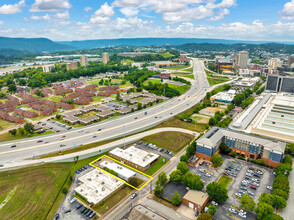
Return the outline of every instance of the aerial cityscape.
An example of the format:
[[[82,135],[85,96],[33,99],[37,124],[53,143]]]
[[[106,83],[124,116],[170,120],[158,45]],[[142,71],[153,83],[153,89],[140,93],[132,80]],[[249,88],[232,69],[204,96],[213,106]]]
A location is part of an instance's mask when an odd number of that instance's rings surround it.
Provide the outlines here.
[[[1,0],[0,5],[0,220],[88,220],[92,219],[119,220],[294,220],[294,177],[292,170],[294,145],[294,0],[112,0],[104,1],[82,0]]]

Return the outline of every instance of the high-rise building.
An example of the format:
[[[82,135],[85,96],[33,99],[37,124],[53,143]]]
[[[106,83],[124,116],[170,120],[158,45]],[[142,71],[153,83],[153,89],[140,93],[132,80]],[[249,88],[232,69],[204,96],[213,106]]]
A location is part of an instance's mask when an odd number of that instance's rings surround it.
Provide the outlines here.
[[[66,63],[66,69],[69,70],[73,70],[78,69],[78,62],[69,62],[71,63]]]
[[[52,72],[52,71],[55,67],[55,65],[53,64],[49,65],[45,65],[41,68],[43,68],[43,72],[45,73]]]
[[[248,59],[249,54],[248,51],[240,51],[238,57],[238,65],[240,69],[247,69]]]
[[[274,75],[268,75],[267,77],[266,90],[273,92],[285,92],[294,93],[294,76],[290,76]]]
[[[291,66],[294,62],[294,55],[289,55],[288,58],[288,66]]]
[[[80,59],[81,66],[85,66],[84,67],[88,65],[88,57],[84,55],[82,55]]]
[[[276,73],[277,68],[282,67],[283,63],[280,59],[271,59],[268,61],[268,65],[269,73]]]
[[[103,53],[102,56],[103,63],[106,64],[110,61],[109,57],[109,53]]]

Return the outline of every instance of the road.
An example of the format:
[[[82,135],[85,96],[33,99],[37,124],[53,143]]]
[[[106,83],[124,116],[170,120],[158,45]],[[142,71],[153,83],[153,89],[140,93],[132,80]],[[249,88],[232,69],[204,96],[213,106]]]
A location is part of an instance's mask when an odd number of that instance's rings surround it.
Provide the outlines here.
[[[174,98],[152,107],[110,120],[106,120],[102,122],[68,131],[32,138],[17,140],[17,143],[13,142],[3,142],[0,146],[0,164],[2,164],[6,167],[18,166],[20,162],[28,158],[32,158],[36,156],[67,149],[90,143],[102,141],[124,136],[142,131],[152,127],[184,111],[199,102],[205,96],[206,92],[217,86],[209,88],[202,62],[192,57],[193,64],[193,73],[196,79],[192,81],[190,90],[179,97]],[[12,144],[16,144],[16,148],[11,148]],[[59,140],[62,136],[66,136],[63,140]],[[36,143],[41,140],[44,142]],[[61,144],[66,146],[60,147]],[[148,115],[144,115],[146,111]]]

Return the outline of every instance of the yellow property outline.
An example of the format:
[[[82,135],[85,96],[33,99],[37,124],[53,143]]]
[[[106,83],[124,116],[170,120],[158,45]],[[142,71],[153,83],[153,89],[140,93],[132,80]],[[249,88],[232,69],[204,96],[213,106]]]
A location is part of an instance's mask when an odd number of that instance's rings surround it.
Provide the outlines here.
[[[106,155],[102,155],[102,156],[91,162],[89,164],[97,169],[98,169],[111,176],[122,182],[135,189],[139,191],[140,190],[153,179],[153,177],[146,174],[136,169],[121,162],[110,157]],[[139,188],[139,189],[135,187],[123,180],[102,169],[98,167],[93,164],[94,163],[100,159],[104,158],[102,157],[106,157],[110,159],[127,167],[143,175],[148,177],[149,178],[150,178],[143,186]]]

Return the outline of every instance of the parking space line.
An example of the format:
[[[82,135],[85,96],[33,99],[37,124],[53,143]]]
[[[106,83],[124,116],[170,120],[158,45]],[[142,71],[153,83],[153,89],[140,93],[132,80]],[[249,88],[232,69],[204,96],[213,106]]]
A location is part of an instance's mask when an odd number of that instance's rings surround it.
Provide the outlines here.
[[[227,216],[233,218],[237,220],[241,220],[237,217],[232,215],[227,214]]]

